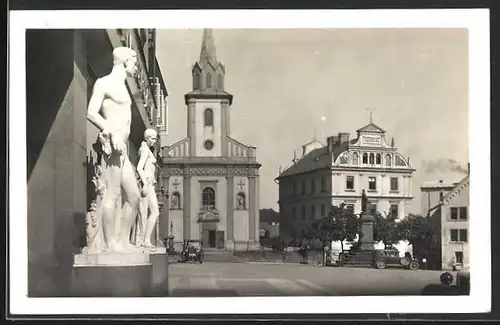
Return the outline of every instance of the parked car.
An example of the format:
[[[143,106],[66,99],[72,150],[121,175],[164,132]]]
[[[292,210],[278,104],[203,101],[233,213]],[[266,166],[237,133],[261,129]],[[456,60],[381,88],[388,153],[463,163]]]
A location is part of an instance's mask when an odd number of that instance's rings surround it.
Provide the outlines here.
[[[374,266],[378,269],[383,269],[388,266],[397,267],[402,267],[407,268],[411,270],[417,270],[420,266],[420,262],[412,257],[410,253],[405,253],[404,257],[400,257],[399,251],[394,248],[390,248],[386,249],[380,250],[375,250],[374,255]]]
[[[189,261],[194,262],[199,262],[200,264],[203,263],[204,254],[202,246],[202,242],[198,240],[189,240],[185,242],[184,247],[182,253],[182,262],[185,263]]]

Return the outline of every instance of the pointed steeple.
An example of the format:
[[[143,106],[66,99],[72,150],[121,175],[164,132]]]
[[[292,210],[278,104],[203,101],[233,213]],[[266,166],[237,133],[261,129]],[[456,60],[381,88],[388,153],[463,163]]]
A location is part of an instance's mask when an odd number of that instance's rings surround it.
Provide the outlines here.
[[[202,66],[208,62],[209,62],[215,67],[218,62],[217,60],[215,42],[212,29],[207,28],[203,30],[203,37],[201,49],[199,62]]]

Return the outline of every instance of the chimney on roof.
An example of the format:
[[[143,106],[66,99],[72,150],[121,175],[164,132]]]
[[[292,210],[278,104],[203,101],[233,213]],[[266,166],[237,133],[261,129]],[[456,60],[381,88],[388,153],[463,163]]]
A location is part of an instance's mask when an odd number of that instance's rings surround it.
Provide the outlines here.
[[[327,138],[327,144],[328,152],[331,153],[332,153],[334,148],[338,143],[338,137],[336,136],[331,136]]]
[[[340,144],[348,143],[349,141],[349,133],[344,132],[340,132],[338,135],[339,140]]]
[[[442,203],[443,201],[444,196],[444,192],[443,192],[442,188],[440,188],[439,199],[439,203]],[[442,185],[443,185],[443,180],[439,180],[439,184]]]

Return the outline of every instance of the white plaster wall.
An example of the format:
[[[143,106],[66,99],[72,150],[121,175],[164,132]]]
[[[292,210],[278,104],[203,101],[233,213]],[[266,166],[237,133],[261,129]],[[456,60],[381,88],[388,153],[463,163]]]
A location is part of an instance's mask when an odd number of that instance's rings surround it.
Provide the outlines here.
[[[222,156],[222,140],[221,136],[222,126],[222,108],[220,100],[198,100],[195,104],[195,119],[196,123],[195,127],[196,139],[196,156],[213,157],[218,157]],[[204,113],[207,108],[213,109],[213,128],[204,126]],[[207,139],[214,141],[214,147],[210,150],[205,150],[204,143]]]
[[[248,241],[249,239],[249,215],[248,210],[235,210],[234,213],[234,240],[238,242],[241,241]]]

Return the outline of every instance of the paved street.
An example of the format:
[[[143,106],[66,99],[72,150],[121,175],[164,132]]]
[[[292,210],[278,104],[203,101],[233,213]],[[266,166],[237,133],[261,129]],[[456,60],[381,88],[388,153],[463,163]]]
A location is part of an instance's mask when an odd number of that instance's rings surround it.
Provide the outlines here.
[[[195,296],[202,297],[213,296],[217,297],[230,296],[325,296],[348,295],[419,295],[425,286],[429,284],[439,284],[439,277],[442,271],[411,271],[403,269],[387,269],[383,270],[356,268],[317,267],[306,265],[295,265],[248,263],[214,263],[206,262],[202,264],[172,264],[169,269],[169,291],[172,296]]]

